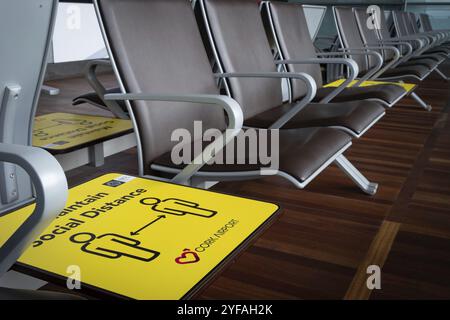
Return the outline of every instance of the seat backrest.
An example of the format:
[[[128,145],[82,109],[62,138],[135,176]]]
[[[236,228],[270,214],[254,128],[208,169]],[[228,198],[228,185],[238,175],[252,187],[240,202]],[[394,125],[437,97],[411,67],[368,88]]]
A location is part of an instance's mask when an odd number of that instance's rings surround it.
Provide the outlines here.
[[[355,16],[353,12],[353,7],[344,6],[334,6],[333,9],[336,25],[341,43],[343,48],[363,48],[364,44],[359,31]],[[364,73],[366,71],[370,68],[366,56],[362,55],[348,55],[357,62],[360,72]]]
[[[0,41],[1,45],[0,54],[0,143],[23,145],[32,145],[32,130],[33,122],[47,63],[47,57],[57,9],[57,0],[1,0],[0,5]],[[0,216],[6,211],[16,206],[21,205],[32,198],[32,190],[30,178],[23,169],[13,165],[0,162]]]
[[[316,51],[308,27],[303,7],[302,5],[296,3],[274,2],[267,2],[263,7],[263,21],[269,27],[265,29],[273,30],[273,35],[278,45],[279,54],[281,59],[289,60],[317,58]],[[316,64],[295,64],[293,65],[287,65],[287,71],[292,72],[304,72],[310,75],[314,78],[319,89],[323,84],[320,66]],[[306,94],[306,89],[303,83],[298,81],[294,81],[291,83],[293,99],[298,99]]]
[[[413,35],[415,34],[415,30],[413,26],[413,22],[411,21],[411,17],[409,13],[407,12],[401,12],[401,16],[404,22],[408,35]]]
[[[388,40],[391,38],[390,27],[391,26],[392,27],[392,18],[390,19],[391,23],[388,23],[388,19],[387,19],[384,11],[382,11],[379,17],[380,21],[380,29],[378,30],[378,34],[380,38],[380,40]],[[384,54],[384,57],[385,61],[390,61],[395,58],[395,54],[393,51],[389,50],[383,50]]]
[[[384,11],[382,11],[379,17],[380,21],[380,27],[378,35],[379,33],[380,40],[389,40],[391,37],[390,26],[392,26],[392,24],[390,23],[388,23],[388,19],[387,19],[385,14]],[[389,15],[392,16],[392,15],[393,14]]]
[[[360,7],[358,8],[354,8],[354,12],[359,31],[364,44],[368,45],[375,46],[379,44],[379,38],[377,29],[368,27],[368,19],[379,19],[379,17],[375,17],[375,13],[371,14],[367,12],[367,8]],[[376,49],[372,51],[375,51],[382,54],[385,60],[390,60],[394,56],[387,50],[380,50]],[[375,64],[377,62],[373,56],[368,56],[370,62],[371,60],[371,64]],[[382,23],[379,20],[377,23],[378,24]]]
[[[97,11],[104,30],[106,40],[109,45],[111,57],[116,69],[122,91],[129,93],[166,94],[215,94],[219,93],[189,0],[97,0]],[[190,131],[193,137],[194,121],[202,121],[203,129],[216,128],[221,130],[225,128],[225,117],[222,109],[213,106],[188,103],[179,103],[136,101],[129,105],[137,126],[136,131],[140,141],[145,174],[149,173],[149,165],[154,159],[171,150],[175,143],[171,141],[171,135],[174,130],[182,128]]]
[[[422,28],[424,32],[429,32],[433,31],[429,17],[427,14],[420,14],[420,20]]]
[[[257,1],[249,0],[199,0],[205,15],[205,22],[210,28],[213,43],[218,53],[219,62],[224,72],[276,72],[277,70],[261,17]],[[228,82],[232,97],[240,103],[243,109],[244,118],[248,118],[282,104],[281,80],[277,79],[257,78],[231,78]]]
[[[411,12],[408,13],[410,24],[412,28],[413,33],[416,34],[420,33],[420,32],[418,24],[418,20],[415,14]]]
[[[397,36],[407,36],[410,34],[409,33],[406,22],[404,18],[404,13],[405,12],[393,10],[392,13],[394,21],[396,32]]]

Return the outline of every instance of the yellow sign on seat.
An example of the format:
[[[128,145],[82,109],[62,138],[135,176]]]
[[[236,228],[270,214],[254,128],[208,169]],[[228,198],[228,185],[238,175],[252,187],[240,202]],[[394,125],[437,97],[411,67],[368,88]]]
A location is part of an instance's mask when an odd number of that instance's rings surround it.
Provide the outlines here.
[[[217,271],[276,216],[279,208],[274,204],[157,181],[118,174],[107,174],[70,190],[67,206],[47,230],[41,234],[19,260],[20,270],[55,276],[55,278],[79,277],[81,286],[124,297],[136,299],[178,299],[191,297]],[[6,233],[11,234],[32,212],[34,206],[29,206],[0,218],[3,233],[0,242],[7,239]]]
[[[392,84],[401,86],[408,94],[412,92],[417,86],[416,84],[407,83],[399,82],[394,82],[376,81],[367,80],[369,81],[365,81],[360,84],[360,87],[372,86],[377,85],[388,84]],[[346,80],[344,79],[340,79],[335,81],[328,84],[324,85],[324,87],[337,87],[341,85]],[[348,86],[349,88],[357,83],[357,80],[353,80]]]
[[[33,145],[47,150],[52,153],[64,153],[72,151],[76,149],[88,146],[121,136],[133,132],[133,127],[131,121],[122,119],[66,113],[50,113],[35,118],[33,132]]]

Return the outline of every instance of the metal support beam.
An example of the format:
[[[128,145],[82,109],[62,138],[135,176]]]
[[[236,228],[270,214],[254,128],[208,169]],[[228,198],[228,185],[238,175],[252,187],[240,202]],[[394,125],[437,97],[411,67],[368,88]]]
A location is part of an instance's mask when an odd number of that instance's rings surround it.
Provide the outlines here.
[[[431,105],[428,104],[424,101],[414,92],[409,95],[423,108],[428,111],[431,111],[432,109]]]
[[[59,95],[60,91],[60,89],[58,88],[45,85],[42,85],[41,88],[41,92],[50,96],[54,96]]]
[[[450,77],[447,76],[441,71],[437,68],[435,68],[434,71],[446,81],[448,82],[450,79]]]
[[[14,144],[14,126],[15,120],[21,89],[20,85],[11,85],[5,87],[3,98],[0,107],[0,142]],[[0,184],[2,187],[0,191],[0,199],[2,204],[9,204],[18,200],[19,196],[17,177],[16,170],[16,165],[10,163],[0,162]]]
[[[353,182],[355,182],[362,191],[370,195],[376,194],[378,187],[378,183],[371,182],[356,168],[352,165],[350,161],[341,154],[341,155],[336,158],[335,162],[338,167],[343,171],[351,178]]]
[[[103,166],[105,162],[105,158],[104,151],[103,143],[100,143],[89,147],[89,151],[90,165],[97,168]]]

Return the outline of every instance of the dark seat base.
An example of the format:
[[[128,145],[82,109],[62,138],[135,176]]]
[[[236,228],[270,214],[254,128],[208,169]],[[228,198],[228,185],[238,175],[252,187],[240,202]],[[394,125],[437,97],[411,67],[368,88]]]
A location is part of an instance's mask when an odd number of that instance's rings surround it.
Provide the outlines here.
[[[312,103],[307,106],[282,127],[285,129],[291,129],[322,126],[320,127],[344,127],[352,131],[355,135],[359,135],[365,131],[378,119],[385,113],[385,109],[380,104],[376,102],[365,100],[360,101],[351,101],[343,103],[334,103],[324,104]],[[285,104],[279,107],[267,111],[245,121],[246,126],[261,128],[267,128],[291,108],[294,104]]]
[[[423,79],[430,71],[430,69],[423,65],[414,65],[410,66],[399,66],[395,68],[387,70],[387,71],[383,73],[380,79],[385,78],[406,77],[410,76],[414,76],[420,79]]]
[[[334,156],[340,154],[351,142],[351,137],[347,134],[339,130],[327,128],[308,128],[304,129],[279,130],[279,171],[287,173],[301,182],[306,181],[310,177]],[[253,153],[247,142],[245,153],[238,152],[234,152],[234,164],[209,164],[204,166],[200,172],[213,172],[222,173],[226,172],[231,173],[256,172],[269,166],[259,162],[259,157]],[[185,165],[177,165],[172,162],[170,151],[153,161],[152,165],[157,165],[177,169],[183,169]],[[257,159],[257,164],[249,164],[249,159]],[[255,130],[259,140],[261,130]],[[191,144],[192,155],[194,155],[194,144]],[[273,153],[268,142],[269,154]],[[227,148],[223,154],[226,160]],[[203,146],[208,145],[207,141]]]
[[[407,93],[405,91],[402,87],[394,84],[383,84],[381,85],[370,86],[360,87],[350,87],[346,88],[331,101],[334,102],[343,102],[356,100],[377,99],[381,100],[385,102],[389,105],[391,105],[396,102]],[[315,97],[313,101],[318,102],[332,92],[336,88],[328,87],[323,87],[318,89]]]
[[[435,67],[441,62],[442,62],[442,59],[438,58],[423,58],[417,57],[419,58],[412,59],[403,63],[399,64],[398,67],[409,67],[413,66],[420,65],[424,66],[430,69],[434,68]]]

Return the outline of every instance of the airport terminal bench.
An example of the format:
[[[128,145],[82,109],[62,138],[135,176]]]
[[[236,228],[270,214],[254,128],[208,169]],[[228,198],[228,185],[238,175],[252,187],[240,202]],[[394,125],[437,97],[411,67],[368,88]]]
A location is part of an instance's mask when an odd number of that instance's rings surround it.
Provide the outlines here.
[[[312,119],[318,123],[290,129],[287,124],[313,99],[316,92],[315,80],[308,74],[300,72],[278,72],[263,34],[257,3],[249,0],[242,1],[246,7],[238,13],[256,17],[256,36],[265,40],[256,44],[268,54],[258,61],[270,70],[251,70],[247,73],[233,74],[236,70],[213,74],[191,6],[187,0],[96,0],[95,4],[116,76],[123,90],[102,96],[102,100],[110,102],[125,101],[134,125],[130,127],[130,120],[59,114],[44,115],[33,120],[42,81],[57,0],[42,0],[42,7],[35,7],[34,0],[20,1],[8,0],[3,12],[23,12],[15,6],[27,5],[28,16],[22,17],[24,25],[30,26],[34,33],[32,39],[11,36],[0,27],[0,39],[14,42],[7,46],[11,61],[30,61],[25,75],[12,68],[1,74],[0,84],[5,87],[5,97],[0,110],[0,169],[1,187],[10,193],[3,195],[0,210],[0,276],[12,266],[17,270],[55,283],[70,284],[90,296],[135,299],[191,299],[273,222],[281,214],[278,205],[269,202],[216,193],[187,186],[196,180],[213,181],[252,179],[278,175],[300,189],[305,187],[330,165],[335,162],[365,194],[376,194],[378,185],[367,180],[342,154],[352,145],[352,137],[360,135],[383,115],[386,110],[374,102],[367,104],[363,128],[349,134],[320,119]],[[44,150],[30,146],[33,130],[35,143],[59,156],[77,151],[77,146],[90,149],[108,140],[98,132],[107,131],[109,136],[121,138],[136,134],[138,143],[139,177],[118,173],[109,173],[70,189],[66,200],[67,185],[61,166]],[[298,104],[277,119],[270,128],[279,134],[279,167],[267,171],[264,162],[249,163],[244,161],[257,152],[249,147],[231,156],[232,163],[213,163],[229,143],[238,141],[239,134],[253,132],[259,145],[272,149],[272,143],[261,139],[267,128],[242,128],[244,122],[256,115],[273,109],[281,99],[281,92],[261,89],[280,87],[281,78],[297,79],[307,85],[303,97],[298,97]],[[175,145],[171,134],[180,129],[191,134],[199,121],[206,129],[215,129],[220,133],[214,141],[202,141],[200,152],[195,154],[196,137],[185,144],[194,150],[192,159],[185,163],[175,163],[171,154]],[[229,2],[221,0],[203,0],[211,11],[222,17],[233,17],[235,12],[229,9]],[[233,95],[220,95],[217,78],[230,78]],[[17,290],[1,289],[0,295],[25,298],[26,293]],[[11,16],[0,21],[9,25],[18,17]],[[35,155],[36,166],[43,166],[34,170],[29,152]],[[98,163],[96,156],[88,153],[89,160]],[[17,117],[10,117],[12,111],[18,111]],[[234,69],[233,63],[227,63],[226,68]],[[42,298],[53,296],[44,292]],[[18,83],[10,86],[11,79]]]

